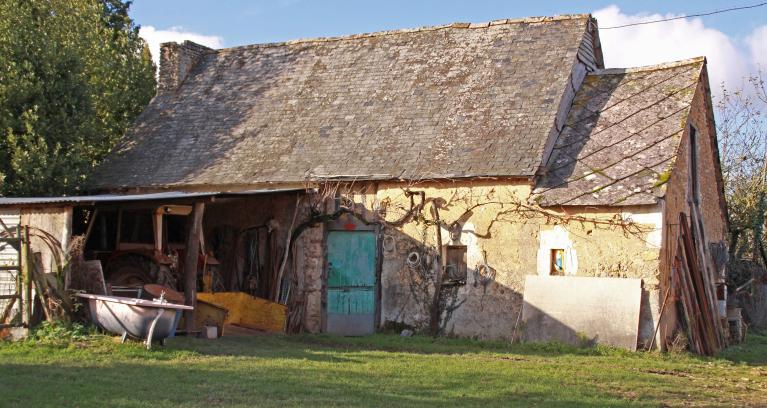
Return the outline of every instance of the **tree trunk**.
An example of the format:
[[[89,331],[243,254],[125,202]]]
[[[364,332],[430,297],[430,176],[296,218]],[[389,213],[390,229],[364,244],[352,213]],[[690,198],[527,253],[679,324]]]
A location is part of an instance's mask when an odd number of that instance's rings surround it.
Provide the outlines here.
[[[736,256],[737,248],[740,237],[740,236],[742,232],[741,230],[733,230],[730,232],[729,249],[730,258],[735,258]]]

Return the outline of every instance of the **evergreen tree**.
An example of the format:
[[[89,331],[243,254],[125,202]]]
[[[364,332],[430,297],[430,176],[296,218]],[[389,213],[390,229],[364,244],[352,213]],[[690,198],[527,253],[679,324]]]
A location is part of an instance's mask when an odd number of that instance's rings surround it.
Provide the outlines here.
[[[118,0],[0,0],[0,195],[52,195],[76,193],[90,171],[110,150],[155,93],[154,68],[146,44],[138,35],[138,28],[127,15],[131,3]]]

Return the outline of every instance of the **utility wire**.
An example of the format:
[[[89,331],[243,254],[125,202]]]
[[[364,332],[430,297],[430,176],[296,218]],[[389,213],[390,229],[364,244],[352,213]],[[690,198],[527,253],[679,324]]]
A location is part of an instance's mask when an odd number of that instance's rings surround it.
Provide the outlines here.
[[[615,29],[634,26],[650,24],[669,21],[689,18],[693,17],[697,17],[708,16],[727,12],[740,10],[749,9],[760,7],[767,5],[767,2],[762,2],[754,5],[742,6],[702,13],[680,16],[669,18],[647,21],[633,23],[615,26],[605,27],[601,27],[598,29],[603,30]]]

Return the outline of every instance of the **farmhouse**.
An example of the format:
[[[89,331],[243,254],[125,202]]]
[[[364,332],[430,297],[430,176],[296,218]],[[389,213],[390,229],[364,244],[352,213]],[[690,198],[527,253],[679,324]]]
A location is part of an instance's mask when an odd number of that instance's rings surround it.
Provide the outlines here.
[[[409,329],[446,335],[482,338],[605,342],[630,348],[662,348],[685,340],[695,352],[709,353],[725,344],[720,304],[724,299],[726,213],[705,58],[635,68],[605,70],[596,19],[587,14],[463,24],[246,46],[214,50],[191,42],[163,44],[157,95],[90,181],[91,196],[61,201],[4,199],[4,214],[68,213],[73,235],[90,233],[84,251],[86,259],[103,259],[107,281],[128,285],[160,280],[157,257],[179,263],[173,245],[215,260],[215,272],[203,279],[190,266],[182,273],[175,266],[161,280],[191,294],[197,291],[242,291],[287,305],[287,330],[359,335],[385,329]],[[145,262],[129,250],[137,243],[149,244],[157,255]],[[194,221],[172,221],[174,214]],[[114,261],[121,252],[131,260]],[[201,238],[188,238],[198,228]]]

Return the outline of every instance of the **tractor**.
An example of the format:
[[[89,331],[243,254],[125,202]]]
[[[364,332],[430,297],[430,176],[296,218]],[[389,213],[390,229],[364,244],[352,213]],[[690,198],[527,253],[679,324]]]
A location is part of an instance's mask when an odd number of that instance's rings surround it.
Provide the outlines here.
[[[193,207],[185,205],[161,205],[152,207],[140,206],[110,207],[99,207],[92,213],[90,231],[86,234],[85,255],[87,259],[98,259],[102,262],[106,282],[113,286],[128,287],[140,287],[146,284],[155,283],[175,289],[181,289],[184,272],[184,262],[186,250],[186,235],[188,219]],[[201,234],[200,251],[198,257],[197,286],[208,290],[213,289],[220,285],[216,270],[219,263],[210,252],[205,251],[204,239]]]

